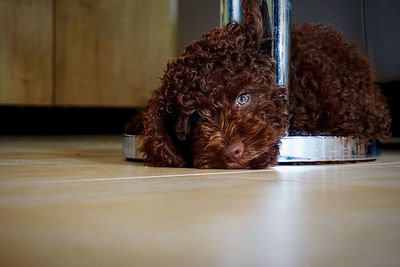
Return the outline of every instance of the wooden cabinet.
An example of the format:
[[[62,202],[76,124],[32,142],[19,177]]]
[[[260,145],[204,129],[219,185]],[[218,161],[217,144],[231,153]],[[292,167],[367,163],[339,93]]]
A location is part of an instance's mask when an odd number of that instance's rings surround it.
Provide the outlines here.
[[[159,79],[168,59],[175,56],[175,21],[172,0],[17,0],[0,0],[0,104],[44,104],[64,106],[126,106],[139,107],[144,106],[152,91],[159,86]]]
[[[57,0],[55,19],[56,23],[56,92],[55,96],[56,104],[65,105],[95,105],[142,106],[147,100],[151,91],[158,87],[160,77],[168,59],[174,56],[174,26],[169,1],[163,0],[119,0],[115,1],[105,0]]]
[[[52,12],[53,4],[51,0],[37,0],[33,1],[23,0],[0,0],[0,104],[7,104],[51,105],[53,101],[53,63]]]

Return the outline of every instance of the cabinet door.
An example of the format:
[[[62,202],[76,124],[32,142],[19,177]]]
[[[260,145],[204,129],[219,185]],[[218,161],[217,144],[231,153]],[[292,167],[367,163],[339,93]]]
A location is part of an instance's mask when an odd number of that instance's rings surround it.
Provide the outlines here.
[[[168,59],[174,56],[175,46],[174,14],[172,0],[57,0],[55,16],[56,26],[56,104],[61,105],[98,106],[130,106],[141,107],[145,105],[152,91],[159,86],[159,79]]]
[[[0,0],[0,104],[47,105],[52,103],[53,47],[52,26],[52,0]]]

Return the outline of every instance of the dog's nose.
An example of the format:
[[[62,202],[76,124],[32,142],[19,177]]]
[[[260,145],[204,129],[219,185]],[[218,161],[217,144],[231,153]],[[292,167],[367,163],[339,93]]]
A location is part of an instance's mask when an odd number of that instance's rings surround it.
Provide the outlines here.
[[[238,141],[235,142],[225,147],[222,152],[224,157],[234,160],[239,158],[242,156],[244,149],[242,142]]]

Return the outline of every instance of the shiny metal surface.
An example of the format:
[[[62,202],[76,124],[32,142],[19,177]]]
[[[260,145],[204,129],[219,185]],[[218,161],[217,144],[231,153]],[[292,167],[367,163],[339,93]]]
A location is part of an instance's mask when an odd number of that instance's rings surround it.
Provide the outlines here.
[[[273,6],[273,53],[276,65],[276,84],[279,86],[289,86],[289,75],[290,45],[291,23],[291,0],[272,0]]]
[[[379,148],[375,140],[362,141],[356,138],[348,137],[324,136],[288,136],[283,138],[282,137],[280,150],[279,163],[305,163],[359,161],[364,161],[375,160],[379,155]],[[138,146],[140,141],[138,136],[132,135],[123,135],[123,155],[128,159],[140,160],[144,159],[144,155],[138,151]]]
[[[139,149],[140,140],[139,136],[135,135],[130,135],[124,134],[123,137],[123,155],[128,159],[141,160],[145,158],[144,154],[139,152],[138,147]]]
[[[366,141],[351,137],[321,136],[290,136],[282,138],[281,142],[279,162],[282,163],[320,162],[355,161],[367,161],[376,159],[379,155],[379,148],[375,140],[366,140]]]
[[[279,86],[283,86],[287,87],[289,83],[289,71],[290,49],[291,21],[291,11],[292,5],[291,0],[260,0],[260,5],[264,2],[266,2],[272,15],[273,35],[273,53],[276,64],[276,84]],[[231,21],[235,21],[240,22],[242,19],[241,0],[221,0],[221,27]]]
[[[241,0],[222,0],[220,1],[221,9],[220,7],[221,16],[220,25],[222,26],[232,21],[241,22],[242,20]]]

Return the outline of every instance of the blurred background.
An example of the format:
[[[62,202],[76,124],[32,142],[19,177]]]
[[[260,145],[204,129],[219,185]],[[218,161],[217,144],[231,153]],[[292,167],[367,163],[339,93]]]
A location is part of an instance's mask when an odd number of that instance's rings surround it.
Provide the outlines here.
[[[144,107],[153,90],[157,88],[167,61],[179,55],[187,44],[201,37],[202,33],[219,26],[220,16],[220,0],[7,0],[0,0],[0,134],[97,134],[122,133],[124,124],[139,110]],[[341,31],[349,42],[356,44],[370,55],[377,70],[378,82],[391,103],[393,120],[393,136],[400,136],[399,126],[400,60],[400,0],[293,0],[293,21],[329,24]]]

